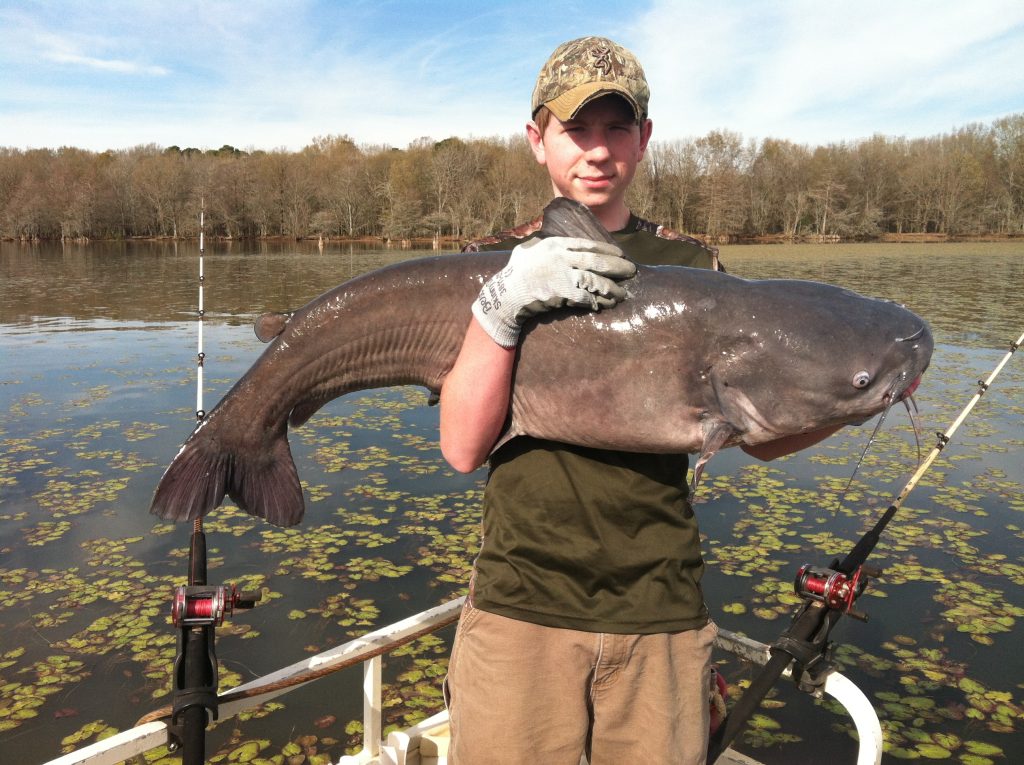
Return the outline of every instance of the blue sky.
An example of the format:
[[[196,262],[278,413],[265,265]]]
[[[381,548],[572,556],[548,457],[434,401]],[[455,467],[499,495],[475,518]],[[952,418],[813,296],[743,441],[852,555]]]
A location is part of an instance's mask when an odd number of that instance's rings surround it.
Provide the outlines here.
[[[593,0],[412,2],[405,0],[305,1],[233,0],[194,2],[0,0],[0,145],[18,148],[72,146],[98,151],[141,145],[299,149],[319,135],[347,134],[360,144],[404,147],[417,138],[512,136],[522,130],[536,73],[552,49],[565,40],[587,34],[608,35],[635,52],[648,72],[656,140],[686,139],[724,128],[749,139],[782,138],[814,145],[883,135],[925,137],[1024,111],[1024,3],[1019,0],[736,0]]]

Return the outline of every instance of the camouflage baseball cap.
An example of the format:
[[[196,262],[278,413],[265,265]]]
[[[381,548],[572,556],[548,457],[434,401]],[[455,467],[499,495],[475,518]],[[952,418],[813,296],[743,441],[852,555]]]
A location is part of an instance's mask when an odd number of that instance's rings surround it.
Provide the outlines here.
[[[588,36],[563,43],[552,54],[541,70],[533,93],[531,115],[535,116],[540,106],[547,106],[556,117],[563,122],[574,118],[582,107],[596,98],[610,94],[619,95],[630,104],[638,120],[646,118],[650,93],[643,69],[635,56],[629,51],[607,38]]]

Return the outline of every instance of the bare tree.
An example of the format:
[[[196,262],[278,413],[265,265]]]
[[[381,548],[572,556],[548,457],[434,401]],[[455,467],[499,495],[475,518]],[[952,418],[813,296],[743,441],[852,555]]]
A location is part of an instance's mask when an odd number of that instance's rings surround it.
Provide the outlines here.
[[[95,153],[71,148],[23,150],[0,148],[0,236],[25,238],[167,236],[193,236],[200,199],[206,202],[208,232],[227,237],[368,235],[403,239],[423,235],[468,238],[506,228],[536,216],[551,195],[550,183],[521,135],[508,139],[418,139],[404,149],[359,145],[344,135],[317,138],[301,151],[240,151],[229,145],[210,151],[146,145],[124,151]],[[875,136],[863,141],[812,147],[770,137],[758,145],[728,131],[713,131],[698,139],[651,144],[627,199],[633,211],[676,229],[705,236],[799,236],[815,234],[870,238],[887,232],[961,234],[1024,234],[1024,113],[996,120],[991,126],[969,125],[946,135],[912,139]]]
[[[697,164],[700,171],[699,198],[698,203],[703,223],[702,231],[712,238],[740,230],[743,223],[743,188],[741,182],[745,157],[740,135],[726,131],[713,131],[695,143]]]

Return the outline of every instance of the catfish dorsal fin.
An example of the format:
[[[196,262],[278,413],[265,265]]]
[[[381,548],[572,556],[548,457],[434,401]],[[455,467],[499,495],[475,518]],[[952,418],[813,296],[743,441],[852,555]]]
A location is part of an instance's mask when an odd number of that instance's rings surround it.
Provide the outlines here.
[[[600,242],[615,243],[615,240],[587,206],[577,201],[564,197],[555,197],[545,208],[543,214],[543,222],[539,235],[543,237],[560,236],[580,238]]]
[[[293,313],[268,312],[258,317],[254,324],[254,330],[257,337],[261,342],[269,342],[279,335],[285,328]]]

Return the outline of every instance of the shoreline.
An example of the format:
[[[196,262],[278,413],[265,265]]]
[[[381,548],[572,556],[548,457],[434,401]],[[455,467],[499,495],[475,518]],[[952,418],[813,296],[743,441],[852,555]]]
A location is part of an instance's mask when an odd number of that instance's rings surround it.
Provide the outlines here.
[[[812,234],[791,236],[782,234],[753,236],[729,234],[706,237],[690,234],[709,245],[840,244],[860,243],[907,244],[970,242],[1007,242],[1024,241],[1024,234],[999,234],[884,233],[878,236],[845,238],[838,235],[824,235]],[[204,241],[222,243],[247,242],[293,242],[326,244],[356,244],[378,246],[384,249],[418,249],[457,250],[472,239],[449,237],[418,237],[391,239],[378,236],[347,237],[281,236],[232,237],[205,235]],[[122,238],[69,237],[65,238],[29,237],[0,237],[0,241],[9,243],[36,244],[64,242],[74,244],[133,242],[198,242],[199,236],[137,236]]]

